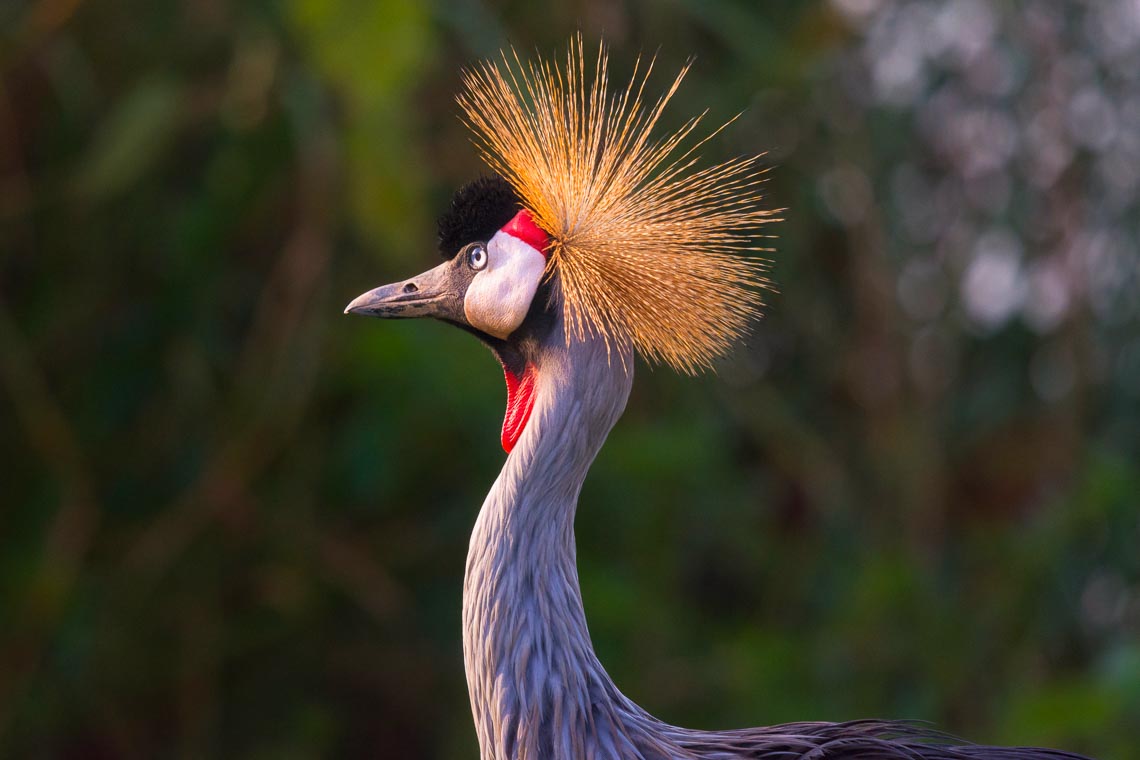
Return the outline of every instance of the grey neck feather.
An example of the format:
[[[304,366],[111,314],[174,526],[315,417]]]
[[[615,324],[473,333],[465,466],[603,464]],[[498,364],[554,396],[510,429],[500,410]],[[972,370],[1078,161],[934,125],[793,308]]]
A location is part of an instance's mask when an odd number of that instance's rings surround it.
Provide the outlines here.
[[[577,576],[573,524],[579,492],[589,467],[624,408],[632,385],[632,357],[628,352],[610,356],[601,340],[566,342],[559,319],[537,361],[536,398],[528,424],[482,506],[471,538],[463,594],[463,643],[467,681],[483,760],[666,760],[730,760],[734,758],[827,758],[831,760],[1056,760],[1079,757],[1043,749],[946,746],[944,737],[910,724],[875,720],[844,723],[809,722],[727,731],[701,731],[670,726],[651,716],[619,692],[595,655],[588,632]]]
[[[577,576],[573,524],[579,492],[590,465],[625,406],[632,383],[632,356],[627,353],[610,356],[600,339],[566,342],[560,326],[555,327],[537,364],[536,397],[530,419],[482,507],[472,535],[466,570],[463,607],[464,656],[471,701],[483,758],[632,757],[641,756],[626,724],[629,716],[647,716],[618,692],[596,657],[589,637]],[[581,746],[586,741],[600,746]]]

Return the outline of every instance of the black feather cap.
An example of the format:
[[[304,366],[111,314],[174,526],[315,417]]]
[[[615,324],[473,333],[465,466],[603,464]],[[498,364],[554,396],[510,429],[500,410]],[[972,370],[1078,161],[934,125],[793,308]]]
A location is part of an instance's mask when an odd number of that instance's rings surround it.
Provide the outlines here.
[[[521,208],[521,203],[509,183],[497,174],[481,177],[464,185],[453,195],[449,209],[438,219],[439,250],[444,259],[453,258],[463,246],[473,241],[486,241],[511,220]]]

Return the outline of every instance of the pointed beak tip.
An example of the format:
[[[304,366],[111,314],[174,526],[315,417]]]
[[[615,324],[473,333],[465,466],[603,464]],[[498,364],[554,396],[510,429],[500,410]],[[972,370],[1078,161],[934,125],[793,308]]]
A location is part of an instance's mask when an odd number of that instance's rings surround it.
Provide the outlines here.
[[[372,300],[372,291],[361,295],[349,302],[344,309],[344,315],[360,313],[360,310]]]

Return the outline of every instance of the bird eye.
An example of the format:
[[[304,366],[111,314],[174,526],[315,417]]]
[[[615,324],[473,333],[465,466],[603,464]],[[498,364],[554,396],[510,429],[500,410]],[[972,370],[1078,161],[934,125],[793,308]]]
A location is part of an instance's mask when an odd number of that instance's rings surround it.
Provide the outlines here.
[[[488,262],[488,254],[486,248],[481,244],[474,244],[469,249],[467,255],[467,262],[470,268],[477,271],[485,268]]]

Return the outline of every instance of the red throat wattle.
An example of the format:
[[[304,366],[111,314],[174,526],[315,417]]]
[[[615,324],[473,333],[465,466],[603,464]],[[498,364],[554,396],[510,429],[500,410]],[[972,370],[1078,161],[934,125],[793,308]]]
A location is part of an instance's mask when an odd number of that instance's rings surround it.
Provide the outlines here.
[[[533,407],[537,370],[533,364],[527,364],[521,377],[504,367],[504,374],[507,387],[507,402],[501,437],[501,442],[504,450],[509,454],[521,435],[529,419]]]

